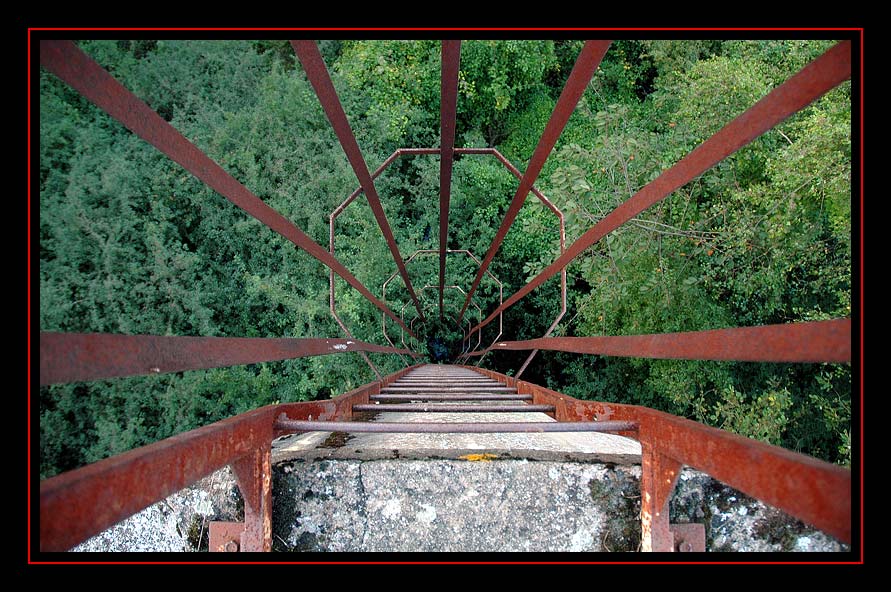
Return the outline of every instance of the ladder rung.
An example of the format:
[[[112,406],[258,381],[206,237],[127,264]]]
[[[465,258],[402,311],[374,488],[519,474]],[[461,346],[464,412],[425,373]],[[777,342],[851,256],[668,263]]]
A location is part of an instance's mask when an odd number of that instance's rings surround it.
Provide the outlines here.
[[[444,393],[457,392],[478,392],[482,393],[493,392],[516,392],[516,388],[504,387],[449,387],[444,386],[440,387],[383,387],[380,392],[405,392],[409,393],[414,392],[419,392],[423,393],[430,392],[440,392]]]
[[[492,395],[480,394],[392,394],[381,393],[377,395],[370,395],[370,400],[390,400],[413,401],[423,400],[434,401],[459,401],[463,400],[468,401],[475,400],[532,400],[532,395],[510,394],[492,394]]]
[[[539,404],[509,404],[499,405],[471,404],[467,405],[453,404],[436,404],[432,405],[411,403],[403,404],[358,404],[353,406],[353,411],[372,412],[511,412],[554,412],[555,408],[553,405]]]
[[[632,431],[637,429],[638,423],[623,421],[578,422],[479,422],[457,423],[420,422],[410,423],[307,421],[303,420],[276,420],[275,427],[280,431],[323,431],[353,433],[509,433],[513,432],[536,433],[569,432],[607,432]]]

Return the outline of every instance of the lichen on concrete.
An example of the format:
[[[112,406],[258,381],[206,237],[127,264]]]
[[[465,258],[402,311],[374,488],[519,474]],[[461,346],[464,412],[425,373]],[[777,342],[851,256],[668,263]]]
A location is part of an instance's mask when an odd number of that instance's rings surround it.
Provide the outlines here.
[[[339,462],[322,461],[310,463],[300,462],[285,463],[276,466],[273,475],[273,547],[278,550],[319,551],[340,551],[355,550],[355,538],[361,539],[364,534],[365,521],[361,509],[364,505],[359,473],[361,463],[357,461]]]
[[[243,502],[230,469],[224,468],[157,503],[150,506],[71,549],[78,552],[116,552],[121,551],[144,552],[174,552],[207,550],[208,524],[211,520],[234,520],[243,519]]]
[[[713,552],[787,552],[810,551],[838,552],[851,550],[848,546],[792,517],[776,508],[768,506],[724,484],[701,472],[685,469],[680,476],[670,504],[670,520],[674,523],[696,522],[705,524],[707,550]]]
[[[576,462],[532,462],[514,459],[473,462],[450,460],[342,460],[316,461],[278,465],[280,492],[275,504],[282,516],[299,507],[300,517],[275,527],[288,530],[285,547],[291,550],[366,551],[638,551],[640,544],[640,466]],[[670,520],[674,523],[706,523],[707,551],[844,551],[849,549],[832,538],[701,473],[686,468],[682,473],[670,504]],[[337,489],[335,498],[325,498],[325,492]]]

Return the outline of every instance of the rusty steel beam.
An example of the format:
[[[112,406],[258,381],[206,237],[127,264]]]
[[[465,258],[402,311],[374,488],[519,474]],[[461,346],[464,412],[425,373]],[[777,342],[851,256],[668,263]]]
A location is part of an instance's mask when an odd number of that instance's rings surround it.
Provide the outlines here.
[[[386,376],[381,380],[363,385],[329,400],[278,404],[275,413],[276,417],[282,419],[291,419],[327,421],[350,421],[352,417],[352,409],[354,405],[368,404],[371,397],[379,393],[381,388],[394,382],[409,372],[421,366],[417,365],[408,367]],[[284,434],[279,431],[274,430],[274,438]]]
[[[450,195],[456,126],[457,92],[461,41],[447,41],[443,40],[441,52],[442,69],[441,76],[441,128],[440,183],[439,292],[439,305],[440,319],[443,320],[445,272],[450,200]]]
[[[326,66],[315,42],[311,40],[292,40],[291,44],[325,112],[358,179],[371,209],[390,250],[401,276],[422,320],[424,316],[418,299],[414,291],[403,260],[379,198],[372,178],[331,79]]]
[[[335,254],[335,236],[334,229],[335,221],[345,209],[363,191],[361,186],[329,214],[329,252],[333,258]],[[352,334],[336,312],[335,285],[334,272],[329,272],[329,310],[337,323],[346,334],[348,338],[352,339]],[[372,179],[376,178],[401,155],[398,149],[380,165],[372,175]],[[363,359],[379,380],[381,377],[380,373],[367,354],[362,352]],[[386,316],[382,315],[384,326],[383,334],[390,346],[396,348],[389,338],[385,330]],[[385,291],[382,295],[382,300],[386,305],[386,296]],[[417,338],[412,332],[411,336]],[[401,358],[405,361],[404,357],[400,354]]]
[[[418,249],[405,260],[406,264],[414,260],[418,255],[436,254],[439,251],[432,249]],[[465,254],[479,265],[480,261],[469,250],[463,249],[446,249],[446,254]],[[486,273],[498,286],[499,296],[499,305],[503,300],[503,283],[494,276],[488,269]],[[386,279],[382,285],[382,299],[386,304],[386,293],[387,285],[395,278],[396,274],[395,272]],[[386,332],[386,326],[385,319],[382,318],[382,330],[388,342],[393,345]],[[499,333],[493,341],[493,343],[499,339],[502,333],[502,319],[499,319]],[[478,321],[481,321],[481,317],[482,311],[476,303],[472,303],[474,307],[478,310]],[[395,152],[401,154],[409,150],[429,150],[427,149],[400,149]],[[478,342],[476,347],[479,347],[481,343],[481,335],[478,331]],[[465,149],[455,149],[456,154]],[[400,313],[404,312],[405,304],[403,306]],[[454,286],[466,294],[460,287]],[[563,227],[561,218],[561,232]],[[464,340],[470,335],[468,333]],[[547,201],[545,197],[543,201]],[[404,344],[404,338],[402,342]]]
[[[641,442],[641,477],[640,481],[641,497],[641,552],[674,552],[673,536],[670,530],[669,517],[669,503],[671,495],[682,469],[681,463],[662,454],[650,442]]]
[[[369,396],[371,400],[381,401],[385,400],[396,401],[405,401],[409,402],[416,401],[521,401],[532,400],[532,396],[524,394],[482,394],[478,393],[456,394],[430,393],[377,393]]]
[[[486,154],[493,155],[519,180],[523,179],[523,174],[495,148],[455,148],[455,154]],[[530,190],[550,211],[556,215],[559,221],[560,241],[560,253],[565,253],[565,223],[562,211],[557,207],[533,185]],[[561,272],[561,308],[554,320],[543,336],[547,338],[567,312],[567,276],[565,267]],[[526,359],[515,375],[519,378],[539,351],[534,349]],[[467,350],[459,359],[459,363],[467,359]],[[501,328],[493,343],[494,344],[501,335]],[[464,341],[473,333],[473,329],[465,336]],[[481,340],[481,331],[477,331],[479,343]],[[485,351],[477,355],[484,356]],[[481,357],[477,364],[483,362]]]
[[[354,339],[352,333],[336,312],[335,307],[334,293],[332,289],[330,296],[330,306],[329,311],[339,326],[344,332],[348,340],[352,341]],[[377,380],[381,380],[382,377],[379,371],[365,351],[359,351],[360,355],[372,371]],[[402,352],[398,352],[401,357]]]
[[[40,551],[64,551],[154,503],[178,491],[210,473],[270,445],[272,438],[273,406],[268,406],[142,447],[45,480],[40,483]],[[261,500],[258,507],[261,517],[264,511]],[[253,496],[253,488],[245,494]],[[259,533],[262,540],[264,526]]]
[[[441,150],[438,148],[402,148],[398,151],[403,155],[433,155],[440,154]]]
[[[406,351],[349,339],[241,338],[64,333],[41,332],[40,337],[40,385],[111,378],[116,377],[155,374],[256,363],[349,352],[406,353]]]
[[[400,319],[338,261],[290,221],[266,204],[187,139],[147,105],[122,85],[71,41],[40,40],[40,61],[43,66],[126,127],[180,165],[229,201],[318,260],[340,276],[383,312],[404,327]]]
[[[538,349],[609,356],[668,359],[785,362],[814,362],[851,363],[851,319],[846,319],[830,320],[690,332],[624,336],[560,337],[496,343],[493,350],[523,350]]]
[[[852,515],[851,504],[851,470],[804,455],[737,435],[690,420],[647,408],[639,408],[638,415],[640,423],[639,439],[662,455],[706,473],[724,483],[783,511],[847,543],[851,542]]]
[[[634,422],[618,421],[586,422],[479,422],[445,423],[419,422],[411,423],[313,421],[282,419],[275,421],[275,429],[283,433],[290,432],[323,431],[353,433],[548,433],[571,432],[613,432],[634,430],[638,427]]]
[[[527,195],[538,176],[589,82],[612,41],[587,41],[580,53],[529,163],[513,199],[470,288],[464,304],[458,316],[459,324],[462,320],[472,297],[475,292],[485,272],[495,256],[524,203]]]
[[[232,463],[231,466],[244,500],[244,530],[241,534],[239,550],[247,552],[270,552],[272,545],[272,480],[271,457],[271,426],[268,426],[268,440],[250,454]]]
[[[564,268],[584,251],[609,233],[680,188],[715,165],[851,77],[851,41],[842,41],[794,75],[716,133],[610,213],[582,235],[558,258],[522,288],[511,296],[481,323],[474,327],[471,332],[477,331],[492,321],[497,316]]]
[[[508,170],[515,177],[521,181],[524,175],[505,157],[496,148],[465,148],[457,147],[453,150],[455,154],[490,155],[495,156]],[[547,207],[554,213],[558,215],[563,215],[546,196],[544,196],[534,185],[530,187],[530,192],[534,195]]]

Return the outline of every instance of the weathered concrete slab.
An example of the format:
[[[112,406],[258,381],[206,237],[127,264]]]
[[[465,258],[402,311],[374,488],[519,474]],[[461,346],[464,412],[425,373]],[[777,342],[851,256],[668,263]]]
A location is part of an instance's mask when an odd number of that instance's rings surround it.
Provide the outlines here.
[[[619,533],[613,518],[620,507],[630,514],[639,513],[639,494],[634,494],[639,467],[627,467],[619,470],[596,464],[576,464],[566,471],[563,463],[531,462],[524,460],[484,462],[390,460],[367,462],[351,460],[285,464],[277,468],[274,485],[282,494],[275,506],[274,528],[277,542],[287,541],[287,549],[305,551],[590,551],[603,549],[602,539],[613,536],[612,548],[636,551],[640,531],[638,521],[623,522]],[[590,483],[606,479],[615,484],[616,497],[604,504],[593,504]],[[352,531],[352,536],[344,536],[343,526]],[[629,497],[618,495],[625,488]]]
[[[640,537],[640,467],[573,462],[533,462],[522,460],[479,462],[437,460],[319,461],[283,463],[275,469],[274,539],[278,550],[309,551],[637,551]],[[700,473],[688,469],[683,472],[670,506],[672,523],[698,522],[706,525],[707,551],[847,551],[847,546]]]

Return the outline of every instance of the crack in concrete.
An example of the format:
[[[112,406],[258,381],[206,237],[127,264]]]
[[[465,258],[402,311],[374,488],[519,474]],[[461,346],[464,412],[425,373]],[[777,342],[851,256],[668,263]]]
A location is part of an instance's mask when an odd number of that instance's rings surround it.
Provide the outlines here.
[[[358,465],[358,489],[360,493],[360,502],[357,511],[362,521],[362,539],[358,551],[364,551],[367,547],[367,541],[369,534],[369,526],[367,506],[368,497],[366,491],[364,480],[363,468],[365,463],[359,460]]]

